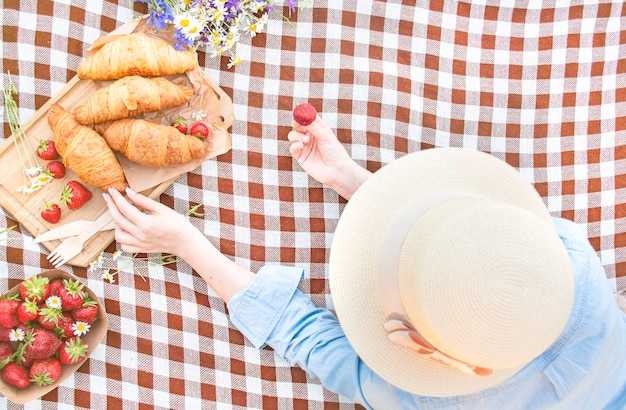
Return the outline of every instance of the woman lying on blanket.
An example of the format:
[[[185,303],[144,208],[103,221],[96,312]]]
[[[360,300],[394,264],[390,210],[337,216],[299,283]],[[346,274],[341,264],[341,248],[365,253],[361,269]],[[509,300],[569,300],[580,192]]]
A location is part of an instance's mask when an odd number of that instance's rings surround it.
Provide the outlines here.
[[[200,231],[174,210],[129,190],[125,198],[115,190],[104,196],[117,224],[116,238],[125,252],[172,252],[186,261],[227,302],[232,321],[255,347],[271,346],[276,353],[320,379],[325,387],[369,408],[385,409],[440,408],[501,409],[505,408],[626,409],[626,316],[617,308],[599,259],[582,231],[571,221],[551,217],[538,194],[512,167],[488,154],[457,148],[436,148],[407,155],[371,174],[352,160],[326,123],[318,116],[310,126],[296,125],[289,135],[291,154],[311,176],[349,200],[334,235],[329,262],[329,281],[337,318],[327,309],[317,308],[297,287],[304,274],[300,268],[267,265],[254,274],[220,253]]]

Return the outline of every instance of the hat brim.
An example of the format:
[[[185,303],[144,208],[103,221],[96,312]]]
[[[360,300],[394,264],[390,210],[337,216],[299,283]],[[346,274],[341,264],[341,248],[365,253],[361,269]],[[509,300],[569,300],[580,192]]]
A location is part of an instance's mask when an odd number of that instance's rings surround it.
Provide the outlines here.
[[[551,223],[550,216],[541,198],[531,185],[513,168],[504,162],[486,153],[459,148],[434,148],[407,155],[380,169],[357,190],[345,208],[334,235],[329,260],[329,282],[334,305],[340,323],[349,341],[363,361],[378,375],[394,386],[417,395],[440,397],[470,394],[495,386],[513,375],[523,367],[495,371],[489,376],[479,376],[468,374],[435,360],[419,356],[407,348],[391,343],[382,325],[388,320],[381,298],[379,279],[381,252],[386,235],[396,216],[413,203],[428,196],[441,194],[449,190],[467,192],[469,196],[478,196],[514,204],[533,213]]]

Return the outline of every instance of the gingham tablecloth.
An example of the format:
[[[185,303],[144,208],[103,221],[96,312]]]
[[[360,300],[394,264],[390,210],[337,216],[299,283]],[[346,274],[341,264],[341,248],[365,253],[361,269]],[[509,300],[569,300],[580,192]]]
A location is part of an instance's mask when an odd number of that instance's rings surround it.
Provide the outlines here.
[[[204,70],[232,97],[237,120],[231,129],[232,150],[177,179],[159,199],[181,213],[200,203],[204,217],[191,219],[225,254],[254,271],[267,262],[301,266],[307,274],[300,287],[319,306],[333,307],[327,284],[327,264],[333,233],[346,201],[308,177],[290,157],[286,137],[290,128],[291,110],[298,102],[311,101],[359,163],[374,171],[409,152],[441,146],[461,146],[489,152],[513,165],[536,187],[552,214],[579,222],[601,258],[612,287],[623,287],[626,267],[626,7],[620,2],[532,2],[525,8],[513,8],[489,1],[423,1],[333,0],[315,0],[315,8],[290,15],[293,25],[283,21],[279,12],[272,15],[263,34],[243,39],[237,48],[246,60],[234,69],[227,68],[228,60],[199,55]],[[85,365],[62,385],[28,407],[133,408],[355,408],[353,403],[323,389],[319,382],[275,356],[271,349],[256,350],[231,326],[224,304],[184,262],[146,268],[139,260],[130,267],[118,260],[114,263],[120,270],[113,284],[102,281],[102,271],[63,266],[86,281],[106,306],[110,326],[103,344],[98,347]],[[25,121],[72,77],[86,50],[96,38],[115,29],[146,9],[127,0],[117,2],[100,0],[19,2],[1,1],[3,88],[8,85],[5,73],[10,70],[19,90],[19,117]],[[0,291],[4,291],[26,277],[49,268],[46,250],[4,209],[0,229],[17,224],[15,231],[0,237]],[[118,247],[113,243],[103,255],[109,261]],[[11,134],[3,111],[4,139]],[[0,407],[22,407],[0,398]]]

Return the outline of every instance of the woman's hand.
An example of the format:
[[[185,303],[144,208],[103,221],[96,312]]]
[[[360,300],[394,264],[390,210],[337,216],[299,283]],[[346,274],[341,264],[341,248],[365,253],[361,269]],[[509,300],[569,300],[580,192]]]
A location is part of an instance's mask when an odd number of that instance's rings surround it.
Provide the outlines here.
[[[191,232],[195,229],[185,217],[164,205],[145,196],[128,189],[126,199],[116,190],[110,189],[105,198],[110,211],[117,226],[115,234],[116,241],[120,243],[124,252],[133,253],[173,253],[178,255],[180,247],[184,244],[186,237],[192,236]]]
[[[359,186],[372,174],[352,160],[343,146],[332,131],[321,117],[317,116],[313,123],[307,126],[303,126],[294,121],[292,125],[294,129],[288,134],[288,138],[291,143],[290,152],[303,169],[312,177],[321,183],[329,186],[344,198],[349,199]]]
[[[111,189],[108,194],[104,194],[104,198],[116,224],[115,239],[121,244],[123,252],[134,253],[172,253],[186,261],[216,292],[226,303],[233,294],[249,285],[254,277],[252,272],[236,264],[213,246],[200,230],[196,229],[186,217],[158,202],[128,189],[126,199],[116,190]]]

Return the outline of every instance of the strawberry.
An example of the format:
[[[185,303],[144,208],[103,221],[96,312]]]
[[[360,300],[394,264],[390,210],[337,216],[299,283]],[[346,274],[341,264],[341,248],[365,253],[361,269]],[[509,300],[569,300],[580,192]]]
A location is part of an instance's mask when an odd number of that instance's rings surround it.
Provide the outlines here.
[[[81,321],[88,324],[92,324],[96,317],[98,312],[98,306],[95,304],[88,304],[90,305],[83,304],[83,305],[75,309],[71,313],[72,317],[77,321]]]
[[[294,108],[293,115],[294,120],[300,125],[307,126],[311,124],[315,119],[317,115],[316,109],[312,105],[308,103],[304,103],[298,105]]]
[[[10,336],[12,332],[13,329],[9,328],[5,328],[4,326],[0,326],[0,342],[9,342],[10,340]]]
[[[64,339],[68,338],[74,335],[74,329],[72,328],[75,323],[75,319],[68,315],[64,315],[59,321],[56,329],[54,330],[59,338]]]
[[[44,300],[49,296],[50,290],[50,282],[49,278],[35,274],[23,281],[20,285],[20,295],[23,300],[29,299],[36,303],[38,303]]]
[[[183,134],[187,134],[188,128],[186,123],[183,117],[179,116],[173,121],[172,121],[171,125],[178,129],[178,131],[182,133]]]
[[[44,207],[41,212],[41,217],[46,221],[52,224],[58,223],[61,217],[61,211],[60,207],[56,204],[49,204],[44,200]]]
[[[58,161],[52,161],[47,164],[47,173],[54,178],[59,179],[64,177],[65,173],[65,166],[62,162]]]
[[[38,319],[39,313],[39,309],[38,305],[34,300],[27,300],[23,302],[19,305],[17,313],[18,317],[21,322],[27,322]]]
[[[6,299],[0,299],[0,325],[6,328],[10,329],[17,326],[20,323],[17,312],[20,302],[12,298]]]
[[[38,146],[36,150],[36,154],[42,159],[47,160],[53,160],[58,157],[58,153],[55,146],[54,141],[50,140],[40,140]]]
[[[16,358],[16,363],[20,364],[24,367],[26,368],[30,368],[34,362],[36,360],[29,355],[29,354],[24,352],[24,354],[18,357],[21,363],[17,362]]]
[[[77,336],[69,339],[63,344],[59,350],[59,359],[62,364],[71,365],[77,363],[81,361],[85,358],[88,347],[87,343],[79,337]]]
[[[83,185],[79,182],[75,181],[68,181],[63,190],[61,198],[61,202],[66,205],[70,209],[75,210],[81,207],[92,198],[92,193]]]
[[[7,384],[18,388],[19,389],[23,389],[27,388],[30,384],[29,375],[28,370],[22,366],[15,363],[8,363],[2,371],[2,378]]]
[[[83,290],[84,284],[77,280],[69,279],[63,280],[64,286],[59,289],[59,296],[62,302],[63,310],[71,310],[82,305],[84,301],[85,294]]]
[[[58,380],[61,374],[61,364],[59,360],[53,357],[45,359],[39,359],[34,361],[29,371],[30,381],[39,385],[44,386],[52,384]]]
[[[44,329],[53,330],[59,325],[59,321],[64,317],[63,313],[61,309],[45,307],[40,309],[37,319],[39,323]]]
[[[4,342],[0,342],[0,368],[4,367],[5,365],[9,363],[13,355],[14,351],[10,343]]]
[[[54,333],[48,330],[41,328],[32,328],[27,331],[24,341],[25,345],[25,352],[34,359],[43,359],[51,356],[56,353],[56,352],[63,343],[60,339],[58,339]]]
[[[59,278],[60,279],[55,279],[50,282],[50,293],[51,297],[53,295],[58,296],[58,292],[60,288],[64,286],[63,281],[63,280]]]
[[[190,131],[190,135],[194,136],[202,140],[204,140],[208,137],[210,132],[208,127],[205,123],[201,122],[197,122],[191,127]]]

